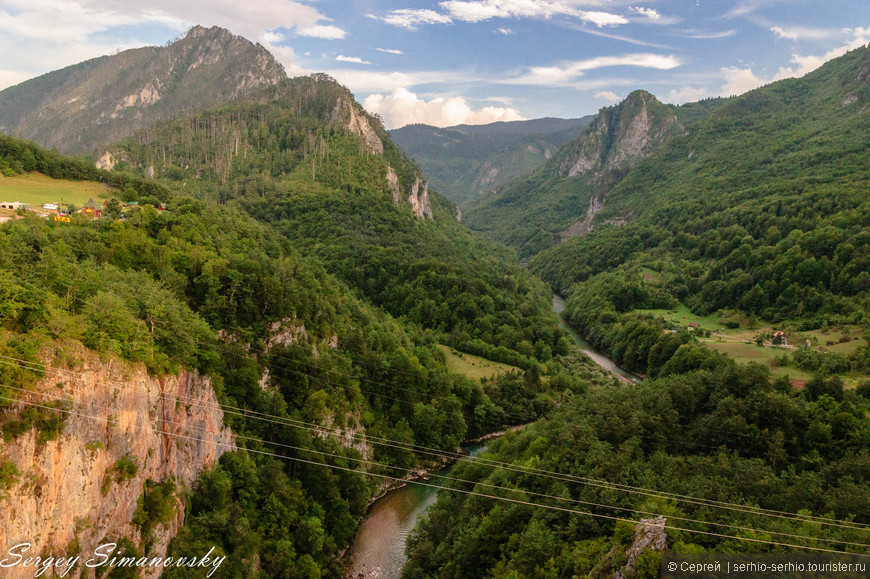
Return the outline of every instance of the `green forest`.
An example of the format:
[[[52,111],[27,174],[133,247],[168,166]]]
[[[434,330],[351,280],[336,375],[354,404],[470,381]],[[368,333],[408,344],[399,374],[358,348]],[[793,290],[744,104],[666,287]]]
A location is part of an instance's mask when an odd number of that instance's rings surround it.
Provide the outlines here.
[[[482,236],[457,221],[457,207],[433,189],[423,196],[425,176],[342,86],[324,74],[284,80],[154,124],[107,148],[116,162],[111,172],[93,168],[100,151],[73,158],[0,134],[0,172],[104,183],[111,188],[101,219],[74,213],[66,223],[21,210],[0,227],[0,355],[19,364],[0,363],[0,431],[8,444],[36,428],[38,449],[62,435],[68,401],[24,409],[15,402],[48,378],[37,368],[49,351],[56,364],[74,370],[82,348],[159,377],[190,369],[210,378],[225,414],[238,446],[186,490],[171,477],[145,483],[130,524],[140,536],[121,540],[125,553],[149,553],[156,528],[173,520],[177,497],[187,513],[168,554],[202,555],[212,547],[228,558],[214,577],[341,577],[344,554],[383,480],[443,466],[443,456],[484,435],[506,430],[477,460],[458,460],[445,490],[411,536],[404,577],[608,577],[626,567],[638,520],[666,516],[668,547],[675,552],[780,552],[809,548],[866,553],[870,521],[870,300],[870,248],[868,75],[870,50],[863,47],[800,79],[783,81],[738,97],[671,107],[638,90],[627,107],[603,109],[610,127],[642,105],[665,128],[641,158],[622,164],[614,132],[596,141],[601,172],[579,179],[560,172],[585,141],[569,143],[539,172],[519,180],[470,218]],[[712,328],[755,332],[749,346],[765,352],[788,337],[808,335],[806,347],[778,348],[775,364],[744,363],[711,347]],[[553,290],[566,297],[565,318],[597,349],[643,380],[622,384],[580,353],[552,309]],[[451,372],[448,354],[478,356],[509,368],[483,379]],[[593,194],[604,201],[586,234],[562,241],[554,235],[584,215]],[[123,456],[102,475],[105,494],[137,473],[135,457]],[[649,551],[631,563],[638,577],[657,577],[660,552]],[[3,455],[0,459],[0,495],[26,475]],[[324,427],[366,434],[369,450],[323,433]],[[777,369],[807,373],[799,387]],[[165,577],[200,577],[206,573],[172,570]],[[703,326],[674,321],[677,314],[705,320]],[[281,330],[293,331],[293,340],[272,340]]]

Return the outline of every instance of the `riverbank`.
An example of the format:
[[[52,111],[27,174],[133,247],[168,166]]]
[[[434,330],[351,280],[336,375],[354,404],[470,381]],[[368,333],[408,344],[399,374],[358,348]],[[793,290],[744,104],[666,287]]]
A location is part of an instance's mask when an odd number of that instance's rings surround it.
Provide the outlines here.
[[[581,336],[577,330],[564,319],[563,314],[565,307],[565,299],[554,292],[552,306],[559,319],[559,325],[571,335],[574,340],[578,350],[591,359],[603,369],[613,374],[616,378],[625,383],[632,384],[636,384],[643,380],[643,377],[624,369],[616,364],[613,360],[596,350]]]

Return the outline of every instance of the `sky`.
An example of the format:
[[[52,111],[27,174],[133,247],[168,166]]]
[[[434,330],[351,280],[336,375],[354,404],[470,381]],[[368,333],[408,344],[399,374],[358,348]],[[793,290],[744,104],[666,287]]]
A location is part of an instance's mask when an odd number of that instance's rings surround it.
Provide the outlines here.
[[[448,0],[429,2],[414,0],[212,0],[152,0],[134,3],[123,0],[0,0],[0,89],[83,60],[145,45],[163,45],[181,36],[193,25],[220,26],[269,48],[291,76],[324,71],[351,89],[368,111],[381,115],[388,129],[415,123],[445,126],[548,117],[577,118],[616,103],[634,89],[647,89],[664,102],[679,104],[709,97],[735,95],[782,78],[801,76],[849,50],[870,42],[870,0]]]

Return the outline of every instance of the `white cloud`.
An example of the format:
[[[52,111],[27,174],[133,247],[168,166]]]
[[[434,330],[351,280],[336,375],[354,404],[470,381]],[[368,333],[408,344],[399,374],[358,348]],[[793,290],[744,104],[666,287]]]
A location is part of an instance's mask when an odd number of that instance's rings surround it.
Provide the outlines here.
[[[514,33],[513,29],[502,27],[498,27],[495,31],[500,34],[505,35],[513,35]]]
[[[721,96],[734,96],[739,95],[756,88],[768,82],[756,76],[750,68],[727,67],[722,69],[725,82],[720,91]]]
[[[797,26],[788,26],[786,27],[774,26],[769,29],[779,38],[796,41],[803,40],[820,40],[841,37],[850,30],[805,27]]]
[[[302,36],[325,39],[342,39],[346,37],[347,33],[341,28],[331,25],[315,25],[313,26],[309,26],[298,29],[298,34]]]
[[[0,0],[0,54],[15,55],[16,67],[30,76],[61,68],[102,54],[145,45],[150,42],[136,38],[127,29],[116,30],[120,27],[147,26],[154,28],[164,27],[181,33],[196,24],[222,27],[250,39],[259,39],[274,50],[279,40],[277,30],[295,30],[299,33],[329,38],[341,38],[345,33],[335,26],[323,25],[329,20],[313,7],[293,0],[260,0],[255,3],[240,3],[234,0],[215,0],[207,3],[190,0],[150,0],[144,3],[132,3],[126,0]],[[288,54],[285,49],[282,60],[286,68]]]
[[[629,11],[637,15],[639,18],[635,19],[647,24],[666,25],[674,24],[680,21],[678,17],[666,16],[656,10],[657,9],[635,6],[629,7]]]
[[[672,89],[664,101],[673,104],[682,104],[688,102],[694,102],[711,96],[708,90],[702,87],[686,86],[679,89]]]
[[[601,11],[584,11],[577,8],[570,2],[563,0],[445,0],[439,4],[453,19],[466,22],[479,22],[496,18],[551,18],[555,16],[572,16],[593,24],[599,27],[625,24],[629,21],[623,16]]]
[[[629,66],[662,70],[669,70],[680,66],[681,62],[676,56],[645,53],[617,56],[605,56],[579,61],[564,63],[558,66],[542,67],[533,67],[524,74],[517,77],[506,79],[502,82],[509,84],[564,86],[570,84],[577,78],[583,75],[586,71],[615,66]]]
[[[300,76],[312,72],[298,65],[294,50],[291,47],[274,45],[264,41],[264,47],[271,52],[278,62],[283,65],[288,76]]]
[[[373,64],[369,61],[363,60],[362,58],[342,55],[338,55],[335,59],[336,61],[353,63],[360,64],[364,64],[368,65]]]
[[[388,128],[395,128],[415,123],[422,123],[442,127],[464,124],[483,124],[501,121],[512,121],[525,119],[516,109],[501,107],[485,107],[476,110],[471,107],[463,97],[437,98],[427,101],[404,88],[398,88],[388,95],[373,94],[366,98],[363,105],[369,112],[380,115]]]
[[[651,8],[639,7],[631,7],[630,11],[646,17],[647,18],[654,21],[662,19],[662,15],[656,10]]]
[[[585,11],[576,7],[577,0],[444,0],[438,3],[444,12],[440,12],[430,9],[400,9],[391,11],[384,16],[380,16],[370,13],[365,16],[410,30],[415,30],[422,24],[451,24],[457,21],[475,23],[493,19],[524,18],[548,19],[557,16],[565,16],[574,17],[598,27],[613,26],[627,24],[629,20],[620,15],[602,11]]]
[[[16,85],[28,79],[32,75],[19,71],[0,70],[0,90],[12,86]]]
[[[385,16],[381,17],[370,13],[365,16],[376,20],[380,20],[388,24],[410,30],[416,30],[421,24],[452,24],[452,19],[448,16],[429,9],[398,9],[390,12]]]
[[[396,55],[403,55],[404,53],[402,50],[394,49],[376,48],[376,50],[385,53]]]
[[[430,84],[435,85],[456,85],[460,83],[476,82],[481,80],[480,76],[465,72],[451,70],[447,71],[431,70],[407,71],[394,71],[362,70],[358,68],[342,68],[323,71],[337,80],[356,94],[391,92],[398,88]]]
[[[614,103],[622,100],[622,97],[611,91],[602,91],[594,94],[594,98],[602,99],[608,102]]]
[[[683,36],[694,39],[708,40],[725,38],[733,36],[738,33],[736,29],[731,29],[723,31],[707,31],[685,30]]]
[[[261,37],[264,42],[268,44],[274,44],[283,41],[285,38],[283,34],[277,32],[269,31],[265,31]]]
[[[790,61],[793,66],[784,66],[779,68],[776,74],[768,78],[758,77],[751,68],[722,68],[725,83],[720,90],[722,96],[738,95],[768,83],[787,78],[801,77],[817,69],[826,62],[864,45],[870,42],[870,27],[866,28],[859,27],[848,31],[854,37],[851,41],[832,49],[821,55],[801,55],[796,53],[792,54]]]
[[[607,26],[616,26],[629,23],[629,22],[625,17],[609,13],[597,11],[591,11],[589,12],[582,12],[579,14],[580,18],[597,26],[600,28]]]

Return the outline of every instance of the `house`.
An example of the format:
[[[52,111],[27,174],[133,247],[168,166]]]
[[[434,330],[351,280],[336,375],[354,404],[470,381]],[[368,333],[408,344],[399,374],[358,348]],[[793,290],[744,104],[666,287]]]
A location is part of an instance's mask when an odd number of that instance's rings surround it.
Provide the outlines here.
[[[59,207],[59,204],[46,203],[42,205],[43,209],[51,211],[58,211]]]
[[[689,328],[694,329],[699,328],[699,324],[695,322],[690,322],[688,325]]]
[[[91,199],[81,208],[80,212],[97,218],[102,217],[103,207],[99,205]]]
[[[650,280],[652,279],[652,275],[648,273],[644,273],[643,276],[643,280],[645,281]]]
[[[22,208],[27,208],[27,204],[19,202],[0,202],[0,209],[4,209],[15,210]]]

